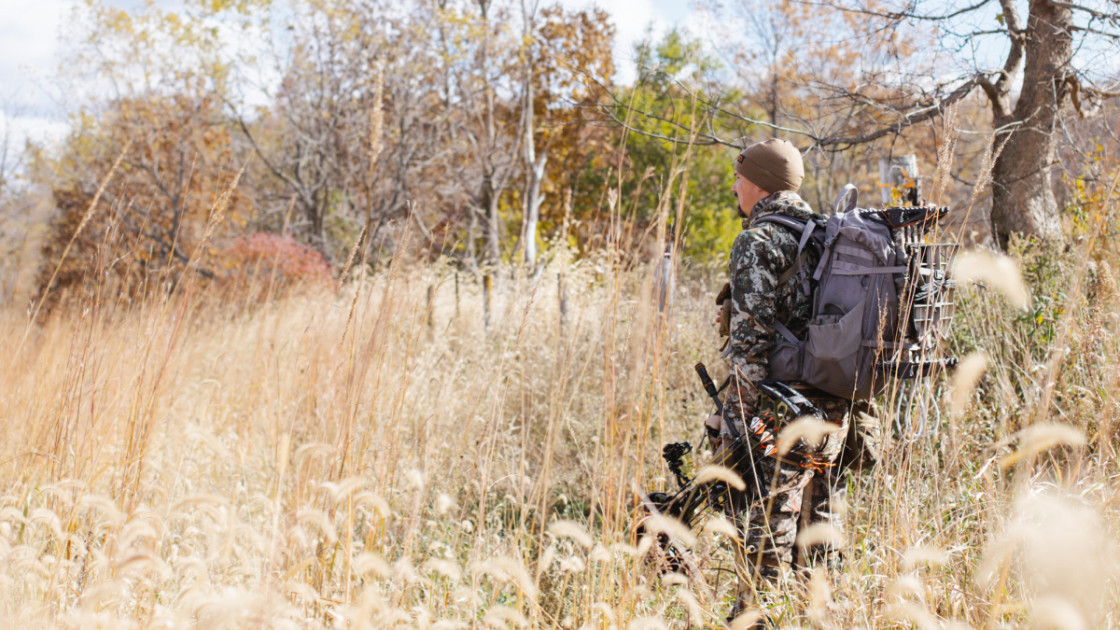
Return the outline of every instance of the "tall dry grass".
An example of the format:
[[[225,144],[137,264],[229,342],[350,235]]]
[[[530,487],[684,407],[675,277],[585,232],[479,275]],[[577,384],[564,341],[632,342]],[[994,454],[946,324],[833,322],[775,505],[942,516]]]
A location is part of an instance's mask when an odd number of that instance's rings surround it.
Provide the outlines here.
[[[249,309],[196,291],[141,305],[105,300],[51,315],[27,330],[25,313],[4,312],[0,340],[0,419],[0,617],[11,627],[718,627],[731,602],[727,524],[714,520],[693,542],[703,579],[657,579],[643,558],[650,546],[630,538],[637,489],[669,484],[658,454],[663,441],[697,437],[707,409],[690,368],[699,359],[718,366],[709,286],[683,280],[667,317],[657,315],[652,267],[621,271],[607,258],[546,268],[537,281],[507,279],[496,294],[491,329],[484,329],[479,287],[449,267],[401,265],[332,293],[288,295]],[[1044,343],[1023,322],[1040,324],[979,285],[962,292],[956,352],[986,351],[989,368],[964,409],[928,438],[894,440],[876,471],[851,478],[843,574],[790,579],[770,600],[786,609],[782,624],[821,627],[1109,627],[1117,622],[1116,467],[1110,416],[1117,403],[1116,289],[1095,271],[1096,295],[1068,294]],[[1033,278],[1036,294],[1080,272],[1078,256],[1065,256],[1050,279]],[[566,323],[560,317],[556,278],[562,271],[571,290]]]
[[[381,273],[344,284],[339,291],[234,299],[186,283],[171,297],[133,303],[114,295],[93,295],[46,315],[0,310],[0,622],[12,627],[443,627],[719,627],[731,604],[730,524],[716,517],[699,531],[675,533],[692,547],[696,575],[658,579],[646,557],[657,550],[631,536],[639,489],[666,489],[671,483],[658,455],[663,442],[699,438],[708,407],[690,367],[701,359],[720,372],[709,274],[685,271],[666,315],[655,285],[661,256],[644,265],[625,264],[608,250],[577,263],[562,255],[531,280],[506,271],[489,301],[469,274],[397,260]],[[877,469],[847,479],[846,531],[806,531],[806,539],[840,538],[845,570],[833,575],[791,576],[763,600],[778,625],[828,628],[877,627],[1092,628],[1118,625],[1117,472],[1113,414],[1120,405],[1120,300],[1113,271],[1119,259],[1107,237],[1115,222],[1115,190],[1076,213],[1068,248],[1021,245],[1011,264],[971,258],[973,283],[961,289],[951,354],[984,358],[929,393],[926,426],[907,426],[895,392],[880,405],[879,419],[889,440]],[[1033,296],[1025,311],[999,295],[1019,268]],[[657,243],[667,240],[668,201],[658,210]]]

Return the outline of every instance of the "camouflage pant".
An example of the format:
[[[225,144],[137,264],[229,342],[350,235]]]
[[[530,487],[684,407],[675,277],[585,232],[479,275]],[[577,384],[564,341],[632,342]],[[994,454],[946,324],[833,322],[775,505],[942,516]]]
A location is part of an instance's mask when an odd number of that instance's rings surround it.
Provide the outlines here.
[[[768,489],[765,498],[747,502],[744,496],[731,504],[744,539],[736,554],[740,599],[765,582],[777,579],[783,565],[795,568],[804,568],[822,563],[829,567],[839,565],[839,550],[826,544],[813,545],[803,549],[795,545],[798,533],[814,523],[828,523],[841,538],[844,530],[842,517],[834,507],[843,502],[846,496],[845,473],[850,470],[865,470],[878,460],[880,435],[879,423],[866,404],[858,404],[852,410],[848,401],[826,398],[811,401],[824,411],[826,421],[837,425],[837,431],[828,434],[812,452],[816,460],[833,464],[819,472],[770,457],[754,456],[755,474],[750,473],[749,464],[740,471],[746,480],[754,476],[760,486]],[[728,442],[721,440],[716,447],[726,447]]]

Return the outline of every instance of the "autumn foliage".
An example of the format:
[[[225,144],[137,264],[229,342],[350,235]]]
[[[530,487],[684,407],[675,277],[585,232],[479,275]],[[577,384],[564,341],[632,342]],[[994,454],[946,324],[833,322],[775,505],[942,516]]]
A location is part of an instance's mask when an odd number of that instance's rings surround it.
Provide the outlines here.
[[[235,229],[252,207],[246,189],[238,184],[239,173],[233,157],[231,135],[216,117],[218,103],[212,98],[163,97],[153,96],[127,99],[113,103],[99,122],[77,130],[69,140],[67,153],[60,161],[53,193],[58,212],[43,247],[43,266],[40,272],[40,297],[52,297],[65,293],[120,292],[133,296],[171,289],[189,275],[207,281],[217,277],[213,257],[213,239]]]
[[[262,232],[255,233],[234,239],[224,253],[227,270],[224,280],[225,286],[240,292],[251,291],[253,287],[263,287],[272,292],[285,290],[297,285],[330,286],[334,284],[330,266],[320,252],[308,246],[298,243],[291,236]],[[258,292],[258,297],[263,297],[266,293]]]

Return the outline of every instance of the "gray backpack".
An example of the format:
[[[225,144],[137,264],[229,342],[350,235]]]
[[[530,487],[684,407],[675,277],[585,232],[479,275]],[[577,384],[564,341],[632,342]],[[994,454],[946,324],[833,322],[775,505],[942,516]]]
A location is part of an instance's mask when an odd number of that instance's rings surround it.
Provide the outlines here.
[[[815,289],[802,288],[813,293],[813,310],[804,339],[799,339],[782,323],[775,324],[780,337],[770,354],[770,378],[783,381],[799,381],[848,400],[866,400],[882,393],[889,376],[912,378],[917,374],[900,374],[898,369],[911,370],[913,366],[898,361],[904,350],[913,347],[916,324],[914,313],[930,311],[916,308],[915,296],[922,294],[942,302],[949,284],[945,278],[946,267],[932,270],[920,248],[906,245],[946,213],[948,208],[915,207],[878,209],[856,209],[855,188],[848,185],[837,201],[837,209],[824,226],[779,215],[766,216],[758,221],[778,224],[800,235],[797,261],[781,278],[788,279],[806,259],[806,247],[815,246],[822,253],[812,276]],[[935,276],[941,283],[936,291],[929,290]]]

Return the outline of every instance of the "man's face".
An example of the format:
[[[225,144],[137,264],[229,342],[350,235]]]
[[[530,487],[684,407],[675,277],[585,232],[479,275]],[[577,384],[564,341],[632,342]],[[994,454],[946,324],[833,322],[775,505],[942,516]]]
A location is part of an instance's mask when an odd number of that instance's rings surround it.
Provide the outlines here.
[[[749,216],[751,210],[757,202],[764,198],[768,193],[752,183],[752,182],[736,172],[735,175],[735,181],[731,190],[737,199],[740,216],[745,218]]]

